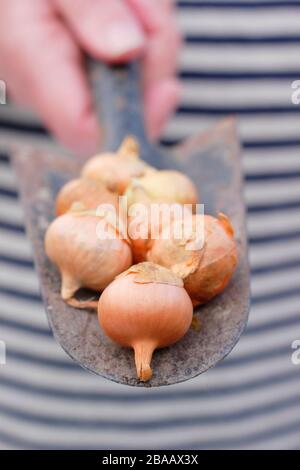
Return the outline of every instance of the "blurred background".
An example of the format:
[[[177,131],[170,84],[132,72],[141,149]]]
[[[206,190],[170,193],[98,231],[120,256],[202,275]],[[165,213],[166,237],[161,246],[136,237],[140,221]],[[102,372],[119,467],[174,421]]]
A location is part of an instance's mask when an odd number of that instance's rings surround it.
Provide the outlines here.
[[[25,238],[23,213],[18,200],[15,177],[10,165],[10,150],[13,145],[29,145],[62,150],[32,113],[9,103],[0,106],[0,340],[5,341],[7,350],[6,365],[0,365],[0,448],[127,449],[145,448],[200,449],[222,448],[241,449],[300,449],[300,366],[292,363],[292,342],[300,338],[300,106],[291,103],[292,82],[300,78],[300,1],[260,1],[252,0],[220,1],[182,0],[177,3],[178,21],[185,40],[180,60],[180,75],[183,85],[182,99],[176,114],[170,122],[162,138],[162,144],[168,146],[215,123],[219,119],[229,114],[236,114],[244,149],[242,159],[245,173],[253,299],[248,328],[231,355],[213,370],[189,382],[161,389],[134,389],[109,382],[88,374],[71,361],[55,342],[50,332],[40,298],[38,281],[33,268],[30,244]]]

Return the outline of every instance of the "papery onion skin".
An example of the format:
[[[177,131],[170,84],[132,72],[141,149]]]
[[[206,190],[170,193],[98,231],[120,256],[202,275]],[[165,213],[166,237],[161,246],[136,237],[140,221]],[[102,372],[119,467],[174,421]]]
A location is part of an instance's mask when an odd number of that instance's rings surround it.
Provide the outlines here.
[[[132,178],[144,176],[149,171],[155,171],[153,167],[148,166],[144,161],[139,158],[139,146],[137,140],[132,136],[127,136],[116,153],[103,153],[90,158],[84,166],[82,170],[82,177],[99,181],[105,184],[110,191],[116,192],[121,195],[123,194]]]
[[[147,260],[147,253],[150,251],[153,244],[159,235],[164,229],[166,224],[168,225],[175,220],[179,220],[183,217],[187,218],[192,216],[192,213],[188,206],[184,206],[177,203],[170,204],[165,203],[156,205],[146,204],[145,207],[145,217],[141,217],[141,215],[128,217],[128,223],[129,235],[131,227],[139,217],[139,221],[147,226],[147,237],[130,237],[134,263],[139,263]],[[169,218],[167,221],[160,217],[154,217],[151,228],[151,215],[154,208],[159,211],[159,207],[163,207],[162,206],[169,209]],[[163,214],[162,210],[159,214]]]
[[[182,338],[191,325],[193,310],[190,298],[182,286],[153,282],[140,283],[135,281],[135,273],[130,273],[116,279],[105,289],[100,298],[98,309],[99,322],[106,335],[119,344],[126,347],[134,348],[137,374],[141,381],[147,381],[152,377],[152,371],[150,365],[153,352],[156,348],[161,348],[173,344]]]
[[[70,181],[63,186],[59,192],[56,199],[56,215],[58,216],[63,214],[70,210],[72,206],[75,202],[81,202],[87,209],[96,208],[101,204],[109,204],[117,208],[118,206],[118,196],[114,193],[108,190],[103,183],[81,178],[78,178]]]
[[[123,194],[131,179],[131,178],[141,176],[146,172],[146,166],[144,162],[135,158],[122,159],[117,158],[115,154],[101,154],[103,155],[96,156],[92,158],[87,162],[82,171],[82,176],[85,178],[93,179],[104,183],[108,189],[119,194]]]
[[[128,199],[128,206],[137,203],[148,201],[149,202],[172,203],[187,204],[195,205],[198,201],[198,192],[193,182],[187,176],[180,172],[171,170],[160,170],[162,171],[151,172],[133,181],[127,188],[125,194]]]
[[[179,275],[181,270],[185,288],[189,294],[193,302],[194,306],[207,302],[222,292],[226,287],[232,278],[238,262],[238,252],[237,245],[233,237],[233,229],[229,220],[223,213],[218,219],[209,215],[198,215],[192,217],[204,217],[204,245],[202,249],[197,252],[187,252],[184,246],[173,240],[156,240],[148,254],[148,260],[171,269]],[[199,263],[189,270],[192,265],[192,256],[196,260],[198,254]],[[183,264],[179,269],[176,258]],[[186,271],[184,268],[184,263],[186,263]],[[186,255],[186,261],[183,259]]]
[[[48,228],[45,238],[45,246],[46,252],[51,261],[57,265],[61,273],[62,279],[61,295],[63,299],[67,301],[73,297],[75,292],[82,287],[88,288],[98,292],[102,291],[117,275],[129,267],[132,262],[132,256],[130,247],[126,241],[116,237],[114,240],[100,240],[97,236],[96,232],[100,219],[93,215],[82,215],[69,212],[55,219]],[[115,237],[117,231],[112,227],[108,226],[107,231]]]
[[[133,258],[134,263],[144,262],[147,258],[147,254],[151,248],[153,242],[154,241],[149,238],[146,239],[142,238],[139,238],[135,239],[131,239],[131,243]]]
[[[191,296],[195,303],[201,304],[206,302],[222,292],[228,285],[235,271],[238,261],[238,252],[237,245],[233,237],[228,231],[226,226],[219,220],[211,216],[205,216],[205,232],[206,246],[204,249],[203,257],[200,264],[200,268],[195,273],[190,275],[185,281],[185,287]],[[200,284],[201,290],[197,290]]]

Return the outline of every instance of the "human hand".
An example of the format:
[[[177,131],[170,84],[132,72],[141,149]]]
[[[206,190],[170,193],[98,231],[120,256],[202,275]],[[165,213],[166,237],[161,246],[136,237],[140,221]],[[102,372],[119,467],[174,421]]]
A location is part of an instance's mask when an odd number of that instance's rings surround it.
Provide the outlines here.
[[[83,64],[83,51],[97,59],[110,63],[127,61],[143,55],[144,99],[146,124],[150,138],[158,137],[169,116],[175,107],[179,98],[180,86],[175,76],[175,72],[180,40],[175,24],[172,0],[2,0],[0,20],[0,79],[4,80],[13,99],[35,110],[48,128],[63,144],[79,153],[93,153],[101,140],[101,132],[94,109],[87,78]]]

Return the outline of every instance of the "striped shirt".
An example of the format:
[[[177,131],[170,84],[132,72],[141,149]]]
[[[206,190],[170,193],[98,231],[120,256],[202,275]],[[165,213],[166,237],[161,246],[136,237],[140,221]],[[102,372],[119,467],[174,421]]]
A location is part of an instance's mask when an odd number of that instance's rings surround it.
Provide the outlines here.
[[[300,1],[258,0],[213,1],[183,0],[177,2],[179,22],[186,39],[181,58],[181,76],[184,87],[182,102],[164,135],[162,144],[168,145],[209,126],[225,115],[236,114],[244,146],[243,161],[245,173],[253,299],[248,328],[232,353],[214,369],[193,380],[166,388],[146,389],[124,387],[91,375],[72,362],[55,342],[49,329],[40,297],[37,277],[33,269],[31,249],[24,232],[24,216],[17,197],[16,181],[9,160],[9,146],[16,142],[52,148],[56,145],[34,116],[11,105],[0,106],[0,340],[6,343],[7,352],[6,365],[0,365],[0,449],[94,449],[174,448],[182,449],[300,449],[300,366],[292,363],[292,342],[300,338],[300,105],[291,104],[292,82],[300,78]]]

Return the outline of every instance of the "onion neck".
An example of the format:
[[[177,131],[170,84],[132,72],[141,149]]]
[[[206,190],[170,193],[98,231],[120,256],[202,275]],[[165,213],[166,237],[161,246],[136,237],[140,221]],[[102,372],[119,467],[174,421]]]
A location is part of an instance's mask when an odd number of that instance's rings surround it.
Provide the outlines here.
[[[75,293],[81,286],[79,282],[67,273],[62,273],[61,296],[63,300],[67,300],[71,298],[72,298]]]
[[[147,341],[142,341],[137,343],[133,346],[135,355],[135,361],[138,378],[142,381],[145,382],[151,379],[152,375],[152,370],[150,366],[153,353],[155,346],[153,342]]]

